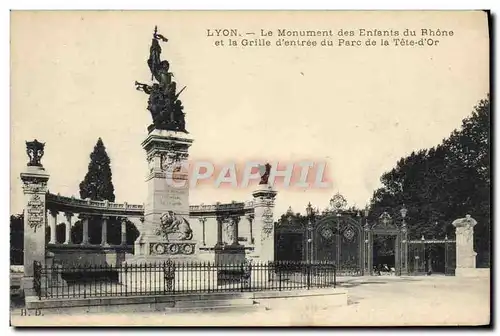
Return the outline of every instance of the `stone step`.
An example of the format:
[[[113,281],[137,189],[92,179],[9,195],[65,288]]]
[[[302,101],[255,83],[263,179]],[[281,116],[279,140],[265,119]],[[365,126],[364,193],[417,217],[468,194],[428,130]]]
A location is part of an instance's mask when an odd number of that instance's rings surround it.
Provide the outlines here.
[[[189,293],[183,294],[176,294],[172,296],[177,301],[186,301],[207,300],[219,300],[252,298],[254,293],[248,292],[222,292],[218,293],[214,293],[199,293],[187,294]]]
[[[213,307],[217,307],[222,306],[220,307],[231,306],[237,306],[254,305],[254,299],[226,299],[224,300],[203,300],[181,301],[176,301],[174,308],[194,308]]]
[[[256,304],[241,304],[239,305],[216,306],[202,307],[188,307],[178,308],[180,307],[166,308],[165,311],[167,313],[182,313],[203,312],[209,311],[224,312],[232,312],[239,311],[237,312],[246,311],[253,311],[261,309],[265,309]]]

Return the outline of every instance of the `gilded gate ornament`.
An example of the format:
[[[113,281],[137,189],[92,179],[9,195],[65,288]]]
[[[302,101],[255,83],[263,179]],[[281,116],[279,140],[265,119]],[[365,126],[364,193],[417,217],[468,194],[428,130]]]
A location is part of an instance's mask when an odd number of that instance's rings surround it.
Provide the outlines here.
[[[325,211],[327,213],[336,212],[334,213],[338,212],[346,207],[347,203],[346,199],[339,193],[337,193],[330,199],[329,204]]]
[[[349,226],[344,232],[343,234],[346,239],[350,241],[354,238],[355,234],[355,232],[351,226]]]
[[[322,234],[323,238],[327,239],[331,239],[333,236],[334,235],[333,231],[329,228],[326,228],[321,231],[321,236]]]

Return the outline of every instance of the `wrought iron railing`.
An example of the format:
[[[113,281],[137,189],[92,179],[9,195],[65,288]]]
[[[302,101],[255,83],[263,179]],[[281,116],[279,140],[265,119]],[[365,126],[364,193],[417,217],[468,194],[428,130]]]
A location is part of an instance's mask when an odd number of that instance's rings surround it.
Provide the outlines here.
[[[38,287],[37,294],[39,298],[78,298],[124,296],[170,295],[174,294],[191,293],[233,292],[264,291],[284,291],[288,290],[332,287],[336,287],[336,268],[334,264],[328,263],[280,262],[263,262],[224,264],[219,264],[208,262],[190,262],[176,263],[169,261],[161,263],[153,263],[115,266],[99,265],[77,265],[69,267],[56,266],[47,266],[36,263],[35,282]]]
[[[33,281],[33,287],[35,294],[39,297],[37,298],[41,299],[41,287],[42,269],[43,267],[40,262],[34,260],[33,267],[34,276]]]

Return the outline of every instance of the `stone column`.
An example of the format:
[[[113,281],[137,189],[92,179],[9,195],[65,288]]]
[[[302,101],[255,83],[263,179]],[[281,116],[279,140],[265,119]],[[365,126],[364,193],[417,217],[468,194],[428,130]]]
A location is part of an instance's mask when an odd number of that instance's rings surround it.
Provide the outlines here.
[[[274,261],[274,199],[277,193],[272,187],[266,184],[261,184],[257,190],[253,192],[254,214],[253,228],[255,232],[255,249],[254,253],[256,258],[258,258],[262,261]]]
[[[109,217],[107,216],[102,216],[102,220],[101,237],[101,245],[104,246],[108,246],[107,237],[107,226]]]
[[[473,248],[474,226],[478,223],[469,214],[464,218],[456,219],[452,224],[456,229],[456,269],[455,274],[458,276],[466,276],[473,273],[476,266],[476,253]]]
[[[239,231],[239,225],[240,217],[238,216],[234,216],[230,218],[230,221],[232,221],[232,231],[233,229],[232,235],[233,241],[229,243],[234,246],[239,245],[238,239]]]
[[[65,214],[66,219],[65,230],[65,240],[64,244],[71,244],[72,242],[71,234],[72,220],[73,213],[67,212]]]
[[[81,217],[83,221],[82,240],[81,244],[84,245],[89,245],[88,225],[88,224],[90,217],[89,215],[83,215]]]
[[[36,140],[31,142],[26,142],[27,150],[30,160],[25,169],[20,175],[23,184],[24,204],[24,276],[22,282],[22,287],[26,297],[37,295],[33,286],[34,276],[34,261],[44,265],[46,256],[46,239],[45,235],[46,225],[46,205],[47,183],[49,175],[42,166],[40,162],[43,152],[44,145]]]
[[[224,220],[221,216],[217,216],[216,218],[217,224],[217,241],[216,246],[222,246],[223,244],[223,220]]]
[[[139,232],[139,236],[138,237],[134,243],[134,254],[137,255],[149,255],[151,251],[147,248],[147,244],[144,243],[145,232],[144,223],[144,217],[140,217],[139,219],[141,223],[141,224],[138,228]]]
[[[165,244],[170,240],[175,240],[178,233],[169,233],[166,238],[164,235],[157,235],[156,232],[160,225],[162,216],[170,211],[178,218],[189,220],[189,184],[187,171],[178,169],[181,163],[187,163],[189,149],[193,142],[189,135],[165,130],[151,129],[147,137],[141,145],[146,152],[148,164],[148,174],[146,178],[147,188],[147,196],[144,206],[143,243],[146,248],[137,250],[135,254],[150,253],[150,246],[160,243]],[[137,259],[143,261],[143,258]]]
[[[56,210],[51,209],[49,212],[51,216],[51,220],[49,221],[50,229],[50,237],[49,244],[55,244],[57,243],[56,236],[56,230],[58,214],[58,211]]]
[[[202,225],[202,245],[205,246],[206,246],[206,233],[205,228],[206,218],[204,217],[198,217],[199,220]]]
[[[254,244],[253,227],[254,214],[247,214],[246,217],[249,222],[249,229],[250,239],[249,243],[253,245]]]
[[[122,218],[121,221],[121,245],[125,245],[127,244],[126,237],[126,228],[127,218]]]

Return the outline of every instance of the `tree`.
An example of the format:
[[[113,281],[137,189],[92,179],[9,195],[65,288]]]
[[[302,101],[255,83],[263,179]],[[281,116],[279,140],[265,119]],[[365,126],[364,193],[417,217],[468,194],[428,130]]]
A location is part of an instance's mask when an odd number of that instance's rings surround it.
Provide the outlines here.
[[[475,106],[471,116],[463,120],[461,128],[455,131],[440,144],[432,148],[419,151],[399,160],[394,169],[381,176],[382,187],[375,191],[371,201],[371,214],[372,220],[384,211],[388,211],[392,215],[398,216],[400,207],[405,204],[408,210],[407,221],[411,238],[418,239],[423,235],[428,238],[442,238],[446,235],[453,237],[455,229],[451,224],[453,220],[471,214],[478,222],[475,231],[475,248],[478,253],[478,264],[489,259],[490,247],[490,180],[490,104],[489,95]]]
[[[99,138],[95,146],[93,151],[90,155],[90,162],[88,167],[88,171],[84,179],[80,184],[80,197],[83,199],[100,200],[98,201],[107,200],[113,203],[115,199],[114,188],[112,181],[112,174],[110,164],[110,159],[106,151],[105,147],[101,138]]]
[[[23,265],[24,261],[23,259],[24,251],[24,214],[18,214],[16,215],[11,215],[10,218],[10,265]]]

